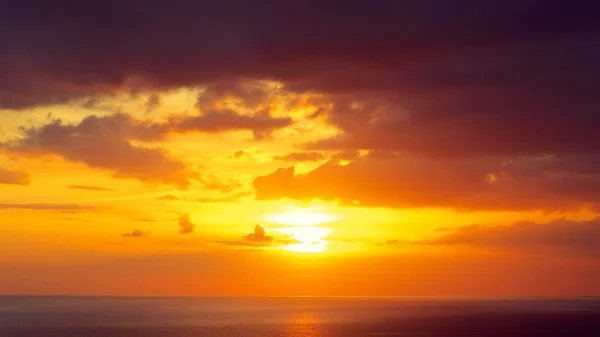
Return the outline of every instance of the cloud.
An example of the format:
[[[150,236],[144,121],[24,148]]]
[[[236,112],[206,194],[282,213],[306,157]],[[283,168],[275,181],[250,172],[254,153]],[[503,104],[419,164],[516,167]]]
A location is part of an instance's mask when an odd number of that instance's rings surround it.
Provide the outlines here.
[[[188,201],[193,201],[203,203],[227,203],[238,202],[241,198],[249,196],[252,193],[246,192],[241,192],[222,197],[214,197],[198,198],[190,200]]]
[[[288,117],[273,117],[267,112],[263,112],[253,115],[243,115],[231,110],[209,110],[197,116],[172,116],[170,122],[174,127],[175,132],[179,133],[198,132],[218,133],[227,131],[250,130],[254,133],[255,139],[263,139],[271,135],[274,130],[288,126],[293,123],[292,119]]]
[[[76,189],[94,191],[109,191],[114,192],[115,190],[107,188],[94,186],[76,185],[70,185],[66,187],[70,189]]]
[[[147,100],[144,105],[147,114],[148,113],[153,111],[160,106],[161,102],[161,98],[160,94],[156,93],[150,93]]]
[[[30,174],[24,171],[11,170],[0,167],[0,184],[21,185],[29,185],[31,180]]]
[[[6,108],[21,108],[70,100],[75,97],[103,95],[120,89],[139,90],[157,90],[217,83],[232,77],[244,77],[280,80],[299,90],[310,89],[329,92],[391,91],[426,102],[424,94],[444,96],[450,87],[477,89],[478,85],[491,83],[504,89],[505,84],[521,83],[523,87],[535,84],[529,98],[515,90],[505,93],[510,99],[505,104],[526,105],[539,99],[539,89],[561,92],[563,88],[554,86],[558,73],[574,84],[559,97],[546,95],[546,101],[557,101],[573,93],[576,88],[588,89],[590,84],[577,76],[567,76],[582,68],[594,72],[595,35],[599,25],[592,14],[597,9],[593,3],[531,0],[510,0],[492,3],[473,0],[464,0],[455,6],[439,0],[418,4],[394,1],[347,3],[343,9],[314,0],[290,3],[264,3],[254,6],[242,0],[198,4],[192,1],[179,1],[175,4],[156,2],[140,8],[111,1],[96,4],[59,2],[51,6],[42,0],[9,0],[4,5],[0,29],[12,32],[2,37],[0,100]],[[532,62],[531,45],[548,45],[549,51],[538,51],[544,62]],[[590,92],[579,90],[581,98],[590,98]],[[97,13],[97,18],[85,17],[79,13]],[[488,99],[484,96],[470,99],[481,103]],[[570,42],[584,44],[578,48],[571,47]],[[111,29],[104,26],[107,20],[112,23]],[[559,53],[567,48],[574,53]]]
[[[234,152],[232,156],[234,157],[232,158],[238,159],[243,158],[248,156],[249,154],[243,150],[238,150]]]
[[[280,235],[276,236],[272,235],[261,225],[257,224],[252,232],[246,235],[241,238],[243,240],[236,240],[214,241],[214,243],[221,244],[226,246],[237,247],[246,247],[259,248],[269,246],[283,246],[294,243],[300,243],[288,235]]]
[[[164,126],[150,121],[138,120],[126,114],[116,114],[101,117],[93,115],[85,118],[78,124],[65,124],[59,119],[55,119],[47,124],[22,128],[22,137],[11,141],[0,144],[3,149],[14,155],[33,156],[56,155],[70,161],[83,163],[92,168],[97,168],[111,171],[115,177],[133,179],[152,184],[165,184],[185,188],[191,185],[190,180],[198,176],[188,168],[185,163],[170,156],[166,149],[146,147],[134,144],[131,140],[149,141],[158,140],[164,137]]]
[[[194,233],[195,224],[191,222],[189,214],[184,214],[179,217],[178,225],[179,223],[180,229],[179,233],[183,235],[188,234]]]
[[[392,245],[396,245],[400,243],[400,241],[396,239],[390,239],[382,241],[376,243],[376,245],[381,246]]]
[[[296,174],[294,167],[281,168],[270,174],[255,178],[253,182],[257,200],[277,200],[283,198],[302,200],[320,199],[325,200],[337,200],[347,205],[358,204],[363,207],[419,208],[433,207],[452,208],[462,210],[536,210],[555,211],[580,209],[600,202],[600,162],[596,157],[582,156],[559,157],[555,156],[523,157],[509,161],[505,158],[492,157],[469,159],[442,159],[419,156],[401,155],[396,158],[379,158],[366,155],[343,166],[336,161],[331,161],[306,174]]]
[[[254,228],[253,232],[243,237],[245,240],[255,242],[259,242],[266,243],[271,242],[274,240],[273,236],[269,235],[268,234],[266,230],[262,225],[258,224]]]
[[[595,16],[599,5],[591,1],[527,0],[486,1],[464,0],[454,3],[438,0],[415,3],[400,1],[352,1],[341,7],[316,1],[252,3],[241,0],[218,2],[154,2],[142,7],[109,0],[97,4],[10,0],[2,2],[8,10],[0,11],[0,31],[11,32],[0,37],[0,108],[16,109],[109,96],[118,92],[153,93],[184,87],[198,90],[197,113],[172,116],[166,122],[156,123],[121,116],[122,134],[107,138],[69,133],[63,142],[41,141],[42,128],[33,128],[25,138],[33,141],[15,145],[15,150],[48,152],[95,167],[112,171],[116,176],[186,187],[195,176],[179,161],[162,150],[135,145],[129,140],[154,141],[175,133],[247,130],[260,140],[295,121],[273,113],[272,105],[287,94],[312,93],[310,121],[328,123],[340,130],[335,136],[302,144],[302,151],[341,151],[372,150],[372,158],[342,167],[329,163],[302,177],[288,170],[269,178],[284,180],[285,188],[258,178],[258,198],[295,198],[356,199],[367,205],[397,207],[424,207],[561,209],[598,202],[598,175],[588,172],[576,172],[568,165],[585,165],[580,156],[600,157],[598,79],[600,75],[600,23]],[[99,148],[110,149],[107,157],[87,158]],[[538,158],[553,156],[553,168],[543,167]],[[519,168],[501,168],[499,162],[519,162]],[[529,165],[534,166],[534,175],[518,174]],[[65,133],[63,124],[52,126]]]
[[[131,232],[124,233],[123,232],[122,237],[133,237],[137,238],[141,237],[145,237],[149,235],[149,232],[146,232],[139,229],[135,229]]]
[[[580,222],[562,219],[555,220],[548,223],[542,224],[531,222],[518,222],[511,225],[495,226],[490,227],[474,225],[464,227],[451,231],[445,231],[443,235],[435,239],[422,242],[423,244],[444,245],[465,245],[489,248],[498,248],[517,251],[534,251],[538,249],[557,249],[564,252],[578,254],[599,256],[600,252],[600,217],[591,220]]]
[[[161,196],[157,198],[158,200],[175,201],[181,200],[180,198],[174,195],[170,194],[166,194],[166,195]]]
[[[273,157],[274,160],[278,160],[295,162],[304,161],[317,161],[325,159],[326,157],[325,155],[319,152],[294,152],[281,156],[277,156]]]
[[[224,180],[219,177],[212,175],[207,175],[199,179],[199,180],[204,186],[207,190],[218,191],[227,193],[242,187],[242,185],[239,181],[233,180]]]
[[[93,206],[88,205],[66,204],[39,203],[26,204],[20,203],[0,203],[0,210],[12,209],[23,210],[44,210],[62,212],[74,212],[93,211],[98,209]]]

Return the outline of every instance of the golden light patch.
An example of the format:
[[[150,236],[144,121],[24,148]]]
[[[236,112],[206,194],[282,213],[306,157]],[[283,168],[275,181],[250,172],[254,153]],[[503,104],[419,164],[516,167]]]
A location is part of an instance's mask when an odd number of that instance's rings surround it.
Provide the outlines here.
[[[267,218],[267,220],[280,224],[294,226],[313,226],[334,221],[337,220],[337,216],[330,214],[319,212],[292,211],[273,215]]]
[[[294,252],[310,253],[321,252],[325,251],[329,242],[325,238],[332,230],[329,228],[313,226],[295,226],[293,227],[276,229],[276,231],[286,234],[296,242],[287,245],[283,247],[286,250]]]

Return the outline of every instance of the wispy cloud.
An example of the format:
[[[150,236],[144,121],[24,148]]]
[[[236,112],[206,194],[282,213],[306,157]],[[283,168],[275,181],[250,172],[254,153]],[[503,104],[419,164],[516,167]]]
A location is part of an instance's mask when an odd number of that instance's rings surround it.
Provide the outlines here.
[[[477,247],[502,249],[521,252],[529,252],[541,249],[553,249],[568,253],[591,255],[596,256],[600,255],[600,217],[587,221],[574,221],[562,219],[555,220],[547,223],[519,222],[510,225],[492,226],[471,225],[454,230],[444,230],[442,235],[435,239],[418,242],[422,244],[451,246],[458,245]]]
[[[113,189],[101,187],[94,186],[78,185],[70,185],[66,188],[73,189],[85,190],[94,191],[107,191],[114,192],[115,190]]]
[[[145,237],[149,235],[149,232],[143,231],[139,229],[134,229],[133,231],[125,233],[122,234],[122,237],[126,237],[137,238]]]
[[[18,209],[21,210],[42,210],[62,212],[76,212],[91,211],[98,210],[98,208],[94,206],[89,205],[67,204],[40,203],[27,204],[17,203],[0,203],[0,210]]]

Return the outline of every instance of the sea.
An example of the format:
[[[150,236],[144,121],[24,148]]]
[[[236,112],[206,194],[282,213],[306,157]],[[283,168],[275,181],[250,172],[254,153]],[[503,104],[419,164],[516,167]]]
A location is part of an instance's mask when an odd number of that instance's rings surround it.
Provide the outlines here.
[[[372,336],[451,337],[509,337],[600,336],[600,298],[504,298],[500,299],[478,298],[369,298],[278,297],[260,298],[242,297],[188,297],[184,298],[166,297],[54,297],[0,296],[0,337],[182,337],[205,336],[258,337],[280,336],[301,337],[339,336],[344,337]]]

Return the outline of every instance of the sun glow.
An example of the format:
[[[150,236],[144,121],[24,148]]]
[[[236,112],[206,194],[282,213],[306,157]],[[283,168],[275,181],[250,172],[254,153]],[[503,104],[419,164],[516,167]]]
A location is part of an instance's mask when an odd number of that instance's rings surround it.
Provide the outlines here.
[[[285,250],[293,252],[306,253],[319,253],[323,252],[327,250],[327,242],[322,242],[324,243],[303,243],[291,244],[284,247]]]
[[[312,253],[325,251],[329,242],[324,238],[331,232],[330,228],[311,226],[293,226],[295,227],[280,228],[275,230],[285,234],[291,238],[295,242],[282,247],[286,250],[294,252]]]
[[[291,212],[282,213],[271,216],[266,219],[276,223],[287,225],[296,226],[313,226],[337,220],[337,217],[331,214],[324,213],[318,212],[295,211]]]
[[[329,241],[325,239],[332,229],[319,225],[338,220],[337,216],[323,212],[319,212],[314,209],[294,209],[287,212],[273,215],[266,220],[290,227],[276,228],[275,230],[288,236],[293,242],[284,246],[283,249],[293,252],[312,253],[324,252],[327,248]]]

